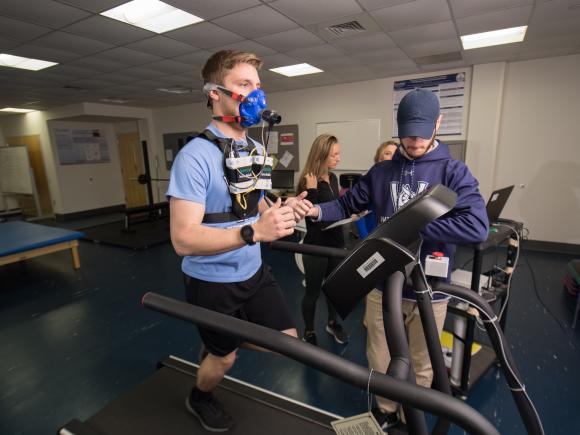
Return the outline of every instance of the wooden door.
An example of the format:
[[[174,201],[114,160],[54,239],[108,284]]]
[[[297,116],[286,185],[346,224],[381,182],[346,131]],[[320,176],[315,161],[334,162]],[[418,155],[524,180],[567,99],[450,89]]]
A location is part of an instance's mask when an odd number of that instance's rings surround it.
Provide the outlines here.
[[[41,216],[50,216],[53,214],[52,203],[46,173],[42,151],[40,139],[39,135],[29,135],[27,136],[20,136],[6,137],[5,140],[10,145],[26,145],[27,147],[31,166],[33,171],[40,207],[40,212]],[[19,200],[19,205],[22,211],[25,216],[32,216],[36,215],[36,206],[33,198],[21,197]]]
[[[140,174],[144,173],[144,167],[141,146],[139,142],[139,135],[136,131],[135,133],[123,133],[117,135],[119,153],[124,186],[126,207],[129,208],[147,205],[146,190],[146,186],[138,183],[136,180]]]

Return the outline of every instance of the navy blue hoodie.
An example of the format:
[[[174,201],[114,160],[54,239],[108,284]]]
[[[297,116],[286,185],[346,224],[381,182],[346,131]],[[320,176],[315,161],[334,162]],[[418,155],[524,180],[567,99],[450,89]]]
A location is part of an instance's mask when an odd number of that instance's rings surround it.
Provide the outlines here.
[[[359,212],[372,208],[377,222],[383,222],[408,201],[428,187],[441,184],[453,190],[457,195],[457,202],[453,210],[442,217],[430,223],[422,232],[423,242],[421,253],[421,260],[424,265],[425,256],[437,251],[443,252],[449,259],[448,281],[450,275],[456,244],[478,243],[487,240],[489,225],[484,201],[478,189],[478,183],[465,164],[452,158],[446,145],[439,142],[433,150],[419,158],[412,160],[408,159],[398,150],[391,161],[384,161],[376,164],[342,197],[334,201],[320,204],[322,221],[338,220]],[[416,299],[411,289],[405,288],[403,295],[404,299]],[[435,295],[434,299],[441,299],[442,295]]]

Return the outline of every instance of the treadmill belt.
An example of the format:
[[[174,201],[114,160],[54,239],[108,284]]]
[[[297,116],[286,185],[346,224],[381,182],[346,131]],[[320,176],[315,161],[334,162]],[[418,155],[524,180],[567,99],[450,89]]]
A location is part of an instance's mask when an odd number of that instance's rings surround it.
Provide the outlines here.
[[[141,384],[112,402],[81,425],[87,431],[77,430],[78,420],[64,427],[74,434],[125,435],[129,434],[150,435],[209,434],[201,426],[198,420],[186,410],[185,400],[195,380],[195,367],[176,361],[170,361],[170,366],[164,365]],[[334,434],[329,423],[336,417],[254,387],[225,378],[214,393],[223,403],[237,424],[227,434],[278,435],[305,435]]]

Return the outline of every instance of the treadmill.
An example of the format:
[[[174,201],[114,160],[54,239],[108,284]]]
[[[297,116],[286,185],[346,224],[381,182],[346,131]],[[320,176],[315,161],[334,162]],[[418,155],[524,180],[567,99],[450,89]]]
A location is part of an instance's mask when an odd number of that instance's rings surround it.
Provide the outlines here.
[[[236,336],[248,342],[289,357],[371,393],[390,398],[404,405],[406,411],[420,411],[410,420],[421,421],[423,410],[439,416],[444,423],[436,426],[435,433],[445,433],[451,422],[474,434],[498,434],[492,424],[464,402],[451,396],[449,392],[421,387],[414,384],[413,379],[377,373],[331,353],[280,332],[157,294],[148,292],[141,301],[146,307],[218,332]],[[87,434],[98,435],[137,433],[144,435],[155,434],[206,433],[197,420],[186,411],[184,402],[195,375],[196,365],[172,357],[160,364],[159,370],[135,389],[127,393],[84,422],[73,420],[57,431],[61,435]],[[232,412],[238,423],[229,433],[235,434],[287,434],[313,434],[334,433],[329,423],[337,416],[227,377],[218,387],[216,394]],[[335,271],[338,278],[347,270],[351,276],[360,264],[361,258],[378,250],[389,259],[365,276],[376,279],[379,274],[387,281],[387,289],[402,290],[402,277],[416,271],[417,258],[408,247],[418,249],[413,236],[406,247],[382,236],[397,234],[403,227],[393,233],[388,229],[388,220],[351,253],[341,250],[316,254],[347,257]],[[409,203],[409,217],[400,211],[400,218],[393,221],[420,228],[431,220],[448,212],[454,206],[455,194],[442,186],[437,186],[424,192]],[[341,315],[347,315],[353,300],[336,298],[333,302],[339,307]],[[417,434],[426,433],[426,424],[419,424],[408,429]],[[536,422],[526,414],[526,427],[533,429]],[[541,434],[541,430],[529,430],[530,433]],[[515,366],[510,359],[511,374]]]

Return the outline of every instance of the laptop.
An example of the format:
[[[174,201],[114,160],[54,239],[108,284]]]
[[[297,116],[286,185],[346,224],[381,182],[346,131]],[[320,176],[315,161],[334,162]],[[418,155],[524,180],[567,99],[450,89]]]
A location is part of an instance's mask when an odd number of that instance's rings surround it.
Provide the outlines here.
[[[497,222],[504,207],[515,185],[513,185],[495,191],[491,194],[490,198],[487,203],[486,208],[487,213],[488,217],[490,223]]]

